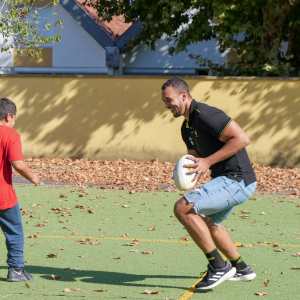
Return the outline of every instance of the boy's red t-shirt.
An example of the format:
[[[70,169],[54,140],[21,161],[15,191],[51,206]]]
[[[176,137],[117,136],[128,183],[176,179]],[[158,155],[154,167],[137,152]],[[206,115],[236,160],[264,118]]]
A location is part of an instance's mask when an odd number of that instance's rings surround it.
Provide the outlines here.
[[[21,143],[20,135],[13,129],[7,126],[0,125],[0,210],[7,209],[13,207],[17,204],[17,196],[15,191],[12,185],[12,167],[9,161],[19,160],[23,160],[22,148]]]

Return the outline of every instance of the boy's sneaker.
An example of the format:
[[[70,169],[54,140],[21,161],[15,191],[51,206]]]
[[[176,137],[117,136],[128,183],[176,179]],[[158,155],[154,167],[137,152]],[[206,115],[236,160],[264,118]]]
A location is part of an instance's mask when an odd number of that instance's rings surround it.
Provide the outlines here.
[[[34,277],[26,271],[23,267],[19,268],[9,267],[7,278],[7,281],[12,282],[26,281],[30,281],[34,280]]]
[[[201,289],[203,290],[212,288],[218,285],[224,281],[229,279],[229,278],[233,277],[236,272],[236,268],[232,267],[226,260],[225,265],[225,267],[221,269],[214,269],[209,263],[208,266],[208,271],[207,269],[206,274],[203,278],[202,281],[199,282],[195,285],[196,289]],[[205,272],[201,273],[204,274]]]
[[[256,275],[252,270],[250,266],[248,266],[243,270],[237,270],[235,275],[229,279],[227,280],[236,281],[249,281],[253,280],[256,276]]]

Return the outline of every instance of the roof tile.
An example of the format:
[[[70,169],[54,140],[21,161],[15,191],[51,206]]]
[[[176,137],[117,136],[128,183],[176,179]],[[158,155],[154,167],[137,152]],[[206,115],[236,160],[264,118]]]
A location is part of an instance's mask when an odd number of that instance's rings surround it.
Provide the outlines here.
[[[124,16],[113,16],[111,21],[110,22],[104,21],[98,16],[97,11],[97,10],[93,8],[88,6],[84,6],[83,4],[86,0],[75,0],[88,15],[104,30],[113,38],[111,39],[117,40],[119,36],[120,36],[130,27],[131,27],[132,23],[125,23],[125,19]]]

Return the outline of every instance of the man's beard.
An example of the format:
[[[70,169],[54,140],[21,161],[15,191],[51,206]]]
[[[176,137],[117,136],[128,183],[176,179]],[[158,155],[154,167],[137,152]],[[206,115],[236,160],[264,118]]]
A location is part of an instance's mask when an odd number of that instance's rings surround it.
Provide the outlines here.
[[[182,115],[179,111],[174,115],[172,115],[176,118],[177,118],[181,116]]]

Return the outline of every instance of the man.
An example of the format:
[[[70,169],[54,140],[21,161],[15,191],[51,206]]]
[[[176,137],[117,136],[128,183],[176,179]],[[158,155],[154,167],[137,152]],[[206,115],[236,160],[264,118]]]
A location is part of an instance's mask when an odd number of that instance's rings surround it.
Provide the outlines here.
[[[24,260],[23,256],[24,244],[24,234],[22,224],[22,219],[16,193],[12,186],[12,166],[21,175],[36,185],[39,183],[39,178],[29,170],[24,161],[22,151],[20,136],[12,127],[14,126],[16,117],[16,104],[7,98],[1,98],[0,101],[0,226],[6,238],[6,244],[8,252],[7,257],[7,263],[9,266],[7,278],[7,281],[30,281],[34,279],[32,275],[27,272],[24,268]]]
[[[233,207],[247,200],[255,190],[256,184],[256,178],[245,148],[250,142],[249,138],[239,126],[221,110],[196,101],[191,97],[187,83],[180,78],[170,78],[162,87],[162,99],[165,104],[165,108],[169,109],[175,118],[182,116],[185,118],[181,129],[182,137],[188,149],[189,158],[195,163],[184,166],[194,169],[186,174],[196,173],[194,180],[199,180],[210,168],[212,180],[201,187],[192,191],[176,202],[174,209],[175,215],[184,226],[195,242],[204,253],[208,260],[208,269],[202,280],[196,284],[196,289],[211,289],[226,280],[247,281],[254,279],[256,275],[243,260],[237,251],[229,234],[220,224],[225,219],[231,214]],[[231,265],[221,257],[218,248],[229,260]]]

